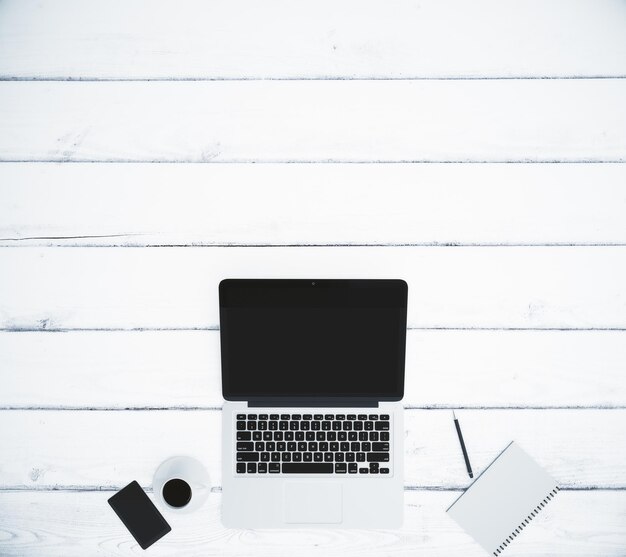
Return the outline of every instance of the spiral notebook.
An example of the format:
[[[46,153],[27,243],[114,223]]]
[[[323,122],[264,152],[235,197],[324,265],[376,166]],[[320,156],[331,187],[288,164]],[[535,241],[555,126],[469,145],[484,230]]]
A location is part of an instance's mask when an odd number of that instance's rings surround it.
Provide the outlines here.
[[[494,461],[452,505],[446,512],[487,551],[497,557],[521,532],[557,493],[559,489],[554,479],[515,443],[511,442],[507,447]]]

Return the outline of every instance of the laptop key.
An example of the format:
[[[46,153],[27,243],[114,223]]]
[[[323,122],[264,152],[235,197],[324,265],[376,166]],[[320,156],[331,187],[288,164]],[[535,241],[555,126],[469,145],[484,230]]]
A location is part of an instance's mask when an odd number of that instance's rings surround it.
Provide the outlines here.
[[[367,461],[371,463],[385,462],[389,462],[389,454],[387,453],[368,453],[367,456]]]
[[[262,439],[262,432],[258,431],[254,431],[252,434],[252,439],[255,441],[261,441]]]
[[[383,441],[388,441],[390,440],[390,436],[389,432],[384,432],[384,431],[380,433],[380,440]]]
[[[364,424],[364,428],[366,431],[370,431],[374,429],[374,422],[370,421],[366,421]],[[377,424],[378,426],[378,423]]]
[[[360,468],[359,471],[360,474],[368,474],[369,472],[370,471],[366,468]]]
[[[274,462],[279,462],[280,460],[280,453],[278,452],[272,452],[271,455],[271,461]]]
[[[257,426],[257,425],[256,421],[248,421],[247,424],[247,429],[250,430],[256,430]]]
[[[292,454],[292,461],[295,462],[301,462],[302,460],[302,453],[296,452]]]
[[[390,427],[390,423],[387,421],[377,421],[375,425],[375,429],[379,431],[389,431]]]
[[[236,429],[239,431],[240,430],[245,430],[246,428],[246,422],[244,421],[237,421],[236,425]]]
[[[332,463],[300,462],[302,463],[286,463],[282,464],[282,472],[285,474],[295,474],[299,473],[304,474],[331,474],[333,471],[333,465]]]
[[[251,440],[251,433],[247,431],[238,431],[237,434],[237,441],[247,441]]]
[[[327,452],[328,453],[324,453],[324,461],[327,462],[333,462],[333,453]]]
[[[239,451],[253,451],[253,443],[251,442],[238,442],[236,446],[238,452]]]
[[[389,468],[381,468],[380,467],[379,472],[382,474],[389,474]]]
[[[315,452],[313,458],[314,461],[317,462],[322,462],[323,460],[323,453],[319,452]]]
[[[260,452],[264,451],[265,447],[265,446],[264,442],[260,441],[255,443],[255,447],[254,450],[258,452]]]
[[[256,463],[252,462],[248,462],[250,463],[247,463],[247,473],[256,473]]]
[[[269,464],[269,473],[280,473],[280,464],[278,463],[273,462]]]
[[[357,473],[358,469],[358,465],[355,463],[349,463],[348,466],[348,471],[350,474],[354,474]]]
[[[237,420],[244,420],[246,419],[246,415],[244,414],[237,414],[236,417]]]
[[[309,414],[304,414],[303,416],[303,420],[309,420],[309,421],[313,419],[313,416]]]
[[[388,452],[390,450],[388,442],[376,442],[372,443],[372,450],[375,451],[384,451]]]
[[[346,462],[354,462],[355,460],[355,453],[353,452],[349,452],[345,453]]]
[[[386,414],[381,414],[380,417],[381,420],[387,420],[387,422],[390,418],[390,416]]]
[[[267,464],[266,462],[262,462],[257,464],[257,472],[260,473],[267,473]]]
[[[271,414],[270,416],[270,420],[279,420],[279,415],[277,414]]]
[[[361,415],[358,415],[358,419],[361,420],[367,420],[367,415],[363,414],[359,414]]]
[[[255,414],[249,414],[248,416],[248,420],[255,420],[257,419],[257,415]]]
[[[260,457],[258,453],[254,452],[240,452],[236,454],[236,460],[239,462],[258,462]]]
[[[354,414],[349,414],[348,416],[347,414],[347,419],[350,420],[354,420],[356,419],[356,415]]]
[[[282,462],[290,462],[291,460],[291,453],[286,452],[281,454],[281,458]]]
[[[304,452],[303,455],[303,461],[306,462],[312,462],[313,458],[313,453],[311,452]]]
[[[237,463],[236,469],[237,473],[245,473],[246,471],[246,464],[242,462],[241,463]]]
[[[347,467],[345,463],[335,463],[335,473],[341,474],[345,474],[347,471]]]
[[[261,461],[264,462],[269,462],[270,460],[270,453],[268,452],[262,452],[261,455]]]
[[[369,420],[377,420],[378,418],[378,416],[374,414],[370,415],[369,416]]]

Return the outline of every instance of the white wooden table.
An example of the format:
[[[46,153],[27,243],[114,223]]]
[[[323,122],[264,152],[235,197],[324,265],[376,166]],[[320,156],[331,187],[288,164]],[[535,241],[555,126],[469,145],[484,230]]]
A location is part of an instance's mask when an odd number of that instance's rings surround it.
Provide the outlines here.
[[[154,469],[168,456],[189,453],[205,463],[215,484],[208,504],[195,515],[167,517],[174,531],[150,549],[150,555],[282,556],[483,555],[482,551],[443,511],[469,485],[449,411],[457,408],[475,472],[480,473],[510,440],[516,440],[556,478],[563,491],[507,551],[511,555],[626,556],[626,3],[622,1],[368,0],[293,2],[278,0],[151,1],[3,0],[0,11],[0,556],[74,556],[143,554],[105,502],[116,490],[135,478],[149,491]],[[403,277],[410,285],[406,404],[406,521],[398,531],[232,531],[220,526],[220,406],[217,283],[223,277]]]

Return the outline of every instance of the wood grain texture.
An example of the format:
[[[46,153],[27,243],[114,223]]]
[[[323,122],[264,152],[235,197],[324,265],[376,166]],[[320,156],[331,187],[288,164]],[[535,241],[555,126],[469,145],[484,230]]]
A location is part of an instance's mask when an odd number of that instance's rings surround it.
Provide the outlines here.
[[[173,455],[190,455],[202,461],[210,473],[213,485],[221,486],[221,414],[220,410],[184,411],[68,411],[0,410],[0,471],[0,489],[110,488],[123,486],[134,478],[143,486],[150,486],[153,472],[162,461]],[[594,488],[626,488],[626,447],[622,441],[626,433],[626,410],[507,410],[462,410],[458,414],[474,473],[479,475],[511,440],[515,440],[552,474],[561,487],[581,489]],[[453,489],[466,488],[469,484],[450,410],[405,410],[405,486]]]
[[[527,2],[482,0],[469,4],[459,0],[442,3],[432,0],[417,3],[408,1],[348,0],[339,5],[328,0],[296,4],[280,0],[265,1],[262,6],[251,0],[207,2],[192,0],[175,3],[142,1],[132,2],[117,1],[90,5],[74,0],[33,2],[35,1],[2,1],[0,12],[0,75],[4,77],[69,79],[276,78],[355,78],[562,76],[613,76],[626,74],[626,49],[623,42],[624,4],[614,0],[577,1]]]
[[[294,554],[321,557],[357,557],[391,556],[406,557],[422,554],[437,556],[462,555],[469,557],[483,557],[484,551],[448,517],[445,510],[457,496],[458,492],[409,491],[405,493],[405,520],[403,528],[396,530],[335,530],[313,529],[289,530],[229,530],[222,527],[220,521],[220,493],[212,493],[206,504],[196,513],[184,516],[166,513],[173,531],[150,548],[150,555],[193,557],[208,556],[245,556],[288,557]],[[0,553],[4,556],[72,557],[121,555],[125,556],[138,555],[142,551],[107,505],[111,492],[5,492],[0,494]],[[562,492],[541,512],[506,551],[513,557],[544,553],[549,546],[551,555],[562,556],[599,557],[622,556],[626,541],[623,525],[626,518],[626,493],[622,491]]]
[[[166,164],[108,164],[7,163],[0,165],[0,242],[5,245],[101,245],[116,246],[260,244],[264,245],[479,244],[625,244],[626,164],[290,164],[230,164],[226,165]]]
[[[0,407],[5,408],[181,408],[208,408],[222,406],[219,331],[72,331],[61,333],[37,332],[0,332],[0,366],[4,378],[0,392]],[[587,407],[626,407],[626,389],[622,386],[626,363],[626,331],[557,331],[409,330],[407,336],[407,359],[404,404],[411,407]]]
[[[0,161],[140,161],[215,162],[444,161],[500,162],[505,161],[587,161],[622,162],[626,160],[626,79],[593,80],[348,81],[94,82],[0,82],[0,119],[4,127],[0,139]]]
[[[626,299],[622,294],[626,278],[626,247],[620,247],[440,247],[206,248],[100,248],[0,248],[0,267],[12,270],[0,275],[0,326],[5,329],[142,328],[216,328],[218,324],[218,282],[225,278],[403,278],[410,284],[408,327],[431,328],[484,327],[497,328],[626,328]]]

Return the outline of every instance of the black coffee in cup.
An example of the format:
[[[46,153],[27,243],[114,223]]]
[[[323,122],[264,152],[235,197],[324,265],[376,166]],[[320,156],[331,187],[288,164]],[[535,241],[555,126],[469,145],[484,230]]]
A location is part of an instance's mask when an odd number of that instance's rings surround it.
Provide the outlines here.
[[[190,502],[192,495],[192,491],[190,486],[186,481],[176,478],[167,481],[163,486],[162,491],[163,497],[166,503],[172,507],[179,508],[186,506]]]

